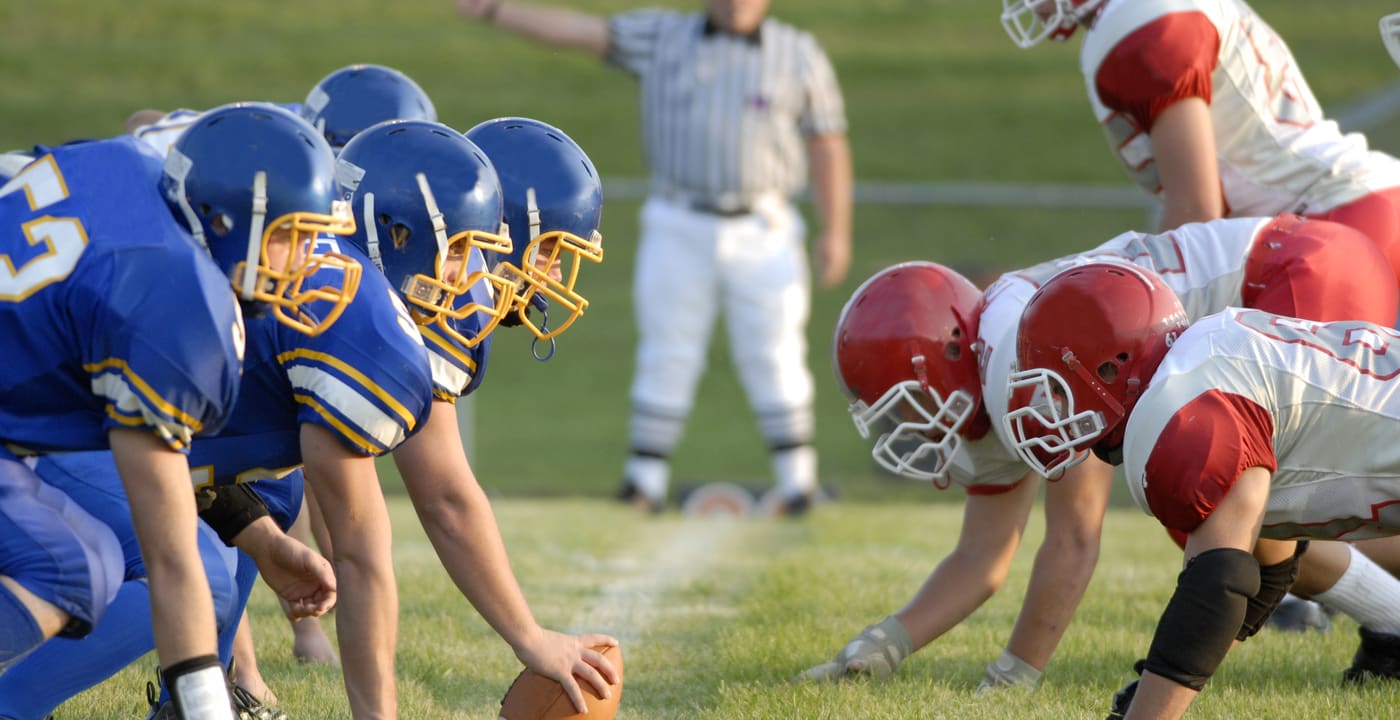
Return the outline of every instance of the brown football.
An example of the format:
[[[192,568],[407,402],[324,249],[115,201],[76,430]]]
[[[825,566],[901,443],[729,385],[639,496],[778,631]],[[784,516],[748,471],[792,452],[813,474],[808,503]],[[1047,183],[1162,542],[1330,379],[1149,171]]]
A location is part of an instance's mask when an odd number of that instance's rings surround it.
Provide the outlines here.
[[[610,687],[610,698],[600,699],[594,693],[591,686],[579,680],[589,711],[586,715],[578,714],[560,684],[528,669],[524,670],[516,677],[503,699],[499,716],[499,720],[612,720],[617,712],[623,687],[623,660],[620,647],[597,646],[593,649],[602,653],[615,669],[618,675],[618,681]]]

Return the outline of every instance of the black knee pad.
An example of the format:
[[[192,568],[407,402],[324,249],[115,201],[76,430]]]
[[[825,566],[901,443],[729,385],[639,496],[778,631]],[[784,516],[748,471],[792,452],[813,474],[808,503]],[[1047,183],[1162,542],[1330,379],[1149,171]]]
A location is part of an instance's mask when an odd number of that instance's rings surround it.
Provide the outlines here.
[[[1250,553],[1231,548],[1216,548],[1197,555],[1179,575],[1177,589],[1163,613],[1156,630],[1146,662],[1146,669],[1186,687],[1199,691],[1218,667],[1242,626],[1250,600],[1260,590],[1260,567]]]

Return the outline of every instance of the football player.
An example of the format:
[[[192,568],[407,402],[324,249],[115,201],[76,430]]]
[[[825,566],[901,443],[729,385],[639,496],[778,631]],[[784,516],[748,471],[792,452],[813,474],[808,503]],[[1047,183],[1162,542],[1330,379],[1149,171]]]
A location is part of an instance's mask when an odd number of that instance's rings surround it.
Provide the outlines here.
[[[240,179],[258,190],[232,199],[216,184],[163,184],[161,160],[130,137],[37,149],[35,158],[0,189],[0,219],[10,230],[11,240],[0,240],[10,268],[0,279],[0,334],[15,340],[0,380],[0,476],[5,484],[0,606],[5,660],[11,662],[52,634],[82,636],[96,622],[122,579],[122,548],[68,497],[45,483],[18,457],[110,447],[121,487],[130,500],[129,523],[147,561],[154,642],[184,718],[231,718],[232,706],[216,659],[212,596],[197,553],[194,501],[185,454],[195,436],[222,427],[238,392],[244,339],[239,303],[270,308],[267,316],[312,333],[334,318],[308,316],[299,286],[304,271],[320,262],[308,249],[313,233],[345,227],[332,216],[332,195],[316,191],[329,180],[272,152],[259,128],[245,127],[225,138],[226,150],[257,170]],[[291,543],[267,521],[256,519],[235,533],[240,544],[267,566],[270,582],[302,615],[323,612],[335,601],[329,566],[300,544]],[[188,222],[201,216],[220,231],[195,233]],[[241,168],[225,167],[227,181]],[[234,226],[233,216],[252,220]]]
[[[230,518],[239,522],[271,512],[284,527],[300,505],[300,465],[312,470],[312,483],[320,490],[327,526],[336,543],[335,565],[340,593],[341,642],[354,649],[345,670],[355,714],[392,713],[395,705],[393,679],[384,680],[386,665],[391,668],[398,602],[389,560],[389,524],[373,458],[400,444],[426,417],[432,383],[421,337],[384,278],[347,245],[341,248],[334,235],[318,238],[318,263],[298,284],[299,293],[315,299],[303,313],[309,317],[340,316],[330,328],[314,335],[291,331],[271,313],[248,319],[248,353],[235,413],[218,435],[196,441],[189,461],[198,485],[214,487],[252,508]],[[333,155],[321,135],[298,117],[269,105],[253,115],[235,108],[206,112],[176,140],[166,161],[164,182],[173,197],[184,197],[176,188],[199,188],[216,181],[215,168],[238,167],[239,157],[225,157],[242,125],[264,123],[280,128],[279,143],[266,142],[284,158],[299,158],[313,171],[319,193],[336,198]],[[70,647],[30,658],[0,681],[9,684],[64,668],[65,684],[35,682],[21,698],[27,712],[14,717],[39,717],[76,690],[111,674],[149,648],[150,636],[139,631],[144,610],[136,596],[120,619],[110,615],[100,630],[112,633],[94,647]],[[234,578],[233,600],[220,605],[219,651],[226,661],[242,609],[257,573],[253,565],[242,558],[226,573]],[[190,222],[196,233],[218,234],[221,228],[256,225],[257,219],[216,205],[210,212],[191,209]],[[56,482],[65,476],[98,486],[103,467],[91,457],[55,458],[49,469]],[[246,182],[229,190],[251,196],[257,184]],[[122,498],[90,492],[99,503],[118,504]],[[452,197],[452,184],[436,177],[443,198]],[[340,233],[354,229],[346,203]],[[168,718],[174,706],[163,705],[153,715]],[[337,289],[357,288],[351,298]]]
[[[1099,258],[1116,258],[1161,271],[1194,318],[1234,305],[1265,307],[1323,319],[1358,317],[1382,321],[1395,316],[1397,297],[1387,266],[1367,237],[1343,225],[1286,215],[1275,218],[1235,219],[1187,225],[1164,235],[1123,234],[1091,251],[1001,276],[983,294],[957,273],[933,263],[908,263],[877,273],[856,291],[841,314],[833,341],[834,363],[859,432],[874,441],[873,456],[887,470],[946,488],[956,482],[968,495],[959,542],[902,610],[859,633],[832,661],[804,673],[810,679],[836,679],[855,672],[887,676],[914,650],[928,644],[969,616],[1003,585],[1039,485],[1036,474],[1015,455],[998,422],[1007,409],[1007,380],[1013,368],[1017,320],[1034,289],[1059,270]],[[1112,483],[1111,467],[1091,458],[1046,488],[1046,531],[1017,622],[1002,656],[989,665],[981,687],[1036,684],[1071,619],[1097,562],[1099,537]],[[1374,609],[1361,600],[1382,591],[1400,601],[1400,585],[1365,557],[1337,544],[1318,544],[1306,556],[1311,571],[1299,583],[1373,628],[1400,636],[1400,615]]]
[[[1293,580],[1304,539],[1368,539],[1400,533],[1394,506],[1400,498],[1400,461],[1393,439],[1400,410],[1392,384],[1400,369],[1393,358],[1400,334],[1385,325],[1356,320],[1317,322],[1235,307],[1189,324],[1189,314],[1166,281],[1150,269],[1122,263],[1092,263],[1058,273],[1030,298],[1020,322],[1009,410],[1002,423],[1023,461],[1052,477],[1092,454],[1123,462],[1133,502],[1171,529],[1187,534],[1186,560],[1135,683],[1115,697],[1114,712],[1130,718],[1179,718],[1234,644],[1255,633]]]
[[[1242,0],[1003,0],[1002,23],[1017,45],[1029,48],[1047,37],[1064,39],[1083,27],[1081,61],[1092,109],[1128,174],[1144,190],[1162,199],[1161,229],[1223,217],[1269,216],[1288,211],[1348,224],[1366,233],[1381,249],[1400,278],[1400,160],[1368,148],[1364,135],[1341,132],[1335,122],[1326,118],[1283,39]]]
[[[467,137],[443,125],[418,121],[383,122],[355,136],[340,153],[337,174],[357,216],[366,220],[350,240],[382,269],[408,305],[427,346],[434,384],[433,402],[421,430],[392,454],[404,484],[441,562],[462,593],[528,668],[560,682],[576,710],[586,711],[580,680],[604,698],[617,678],[615,669],[593,646],[618,644],[614,638],[597,634],[571,636],[544,629],[535,620],[512,573],[490,504],[474,475],[463,448],[454,402],[478,388],[484,378],[493,329],[510,315],[541,340],[554,340],[587,305],[575,288],[580,262],[602,259],[597,233],[602,205],[600,180],[588,157],[566,134],[539,121],[511,118],[472,128]],[[480,206],[472,226],[493,258],[453,253],[447,237],[434,230],[435,217],[449,210],[446,199],[425,192],[421,172],[437,169],[462,174],[469,166],[481,175]],[[553,327],[547,314],[537,321],[527,314],[540,294],[558,306]],[[476,280],[448,270],[464,260],[474,272],[489,262],[494,269]],[[493,235],[508,228],[509,236]]]
[[[434,104],[419,85],[405,74],[392,68],[369,64],[353,64],[333,71],[315,84],[302,103],[277,103],[282,108],[299,115],[320,132],[336,154],[357,132],[380,122],[395,119],[437,120]],[[137,137],[164,155],[176,138],[202,114],[199,110],[179,109],[169,112],[143,108],[127,118],[125,131]]]

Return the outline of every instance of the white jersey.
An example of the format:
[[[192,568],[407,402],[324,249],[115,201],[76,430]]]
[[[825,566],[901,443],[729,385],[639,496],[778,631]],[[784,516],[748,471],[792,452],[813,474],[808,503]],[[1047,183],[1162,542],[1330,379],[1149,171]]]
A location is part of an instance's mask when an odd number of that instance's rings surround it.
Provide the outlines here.
[[[1361,321],[1317,323],[1234,307],[1192,325],[1173,345],[1129,417],[1124,442],[1125,468],[1133,501],[1169,527],[1189,532],[1209,514],[1245,468],[1260,466],[1274,471],[1262,536],[1281,539],[1299,537],[1358,539],[1400,532],[1400,418],[1400,332]]]
[[[133,135],[149,146],[155,149],[163,156],[167,155],[170,148],[185,129],[192,125],[203,115],[202,111],[179,109],[166,114],[153,123],[139,127],[132,131]]]
[[[1030,469],[1016,455],[1000,419],[1008,411],[1008,380],[1015,362],[1017,332],[1020,316],[1034,293],[1047,279],[1067,268],[1111,257],[1121,259],[1158,272],[1180,299],[1191,321],[1240,303],[1247,260],[1259,234],[1274,221],[1270,218],[1242,218],[1187,224],[1167,233],[1152,235],[1135,232],[1124,233],[1085,253],[1068,256],[1001,276],[985,291],[978,331],[979,363],[984,407],[992,421],[993,432],[976,441],[965,442],[950,472],[955,482],[969,488],[1013,485]]]
[[[1150,194],[1162,191],[1148,133],[1156,114],[1178,99],[1200,97],[1209,104],[1227,214],[1234,216],[1264,216],[1288,212],[1320,214],[1373,192],[1400,185],[1400,160],[1368,149],[1364,135],[1341,133],[1335,121],[1327,120],[1284,41],[1241,0],[1109,0],[1084,36],[1080,65],[1095,116],[1104,128],[1110,144],[1135,182]]]

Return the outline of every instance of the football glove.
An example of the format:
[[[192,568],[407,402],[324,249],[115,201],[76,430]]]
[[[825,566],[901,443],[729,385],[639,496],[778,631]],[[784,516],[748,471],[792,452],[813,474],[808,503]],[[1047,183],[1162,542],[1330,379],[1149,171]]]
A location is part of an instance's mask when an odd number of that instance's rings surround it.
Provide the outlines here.
[[[1035,688],[1043,672],[1019,658],[1008,650],[1004,650],[996,661],[988,665],[983,679],[977,688],[977,692],[1014,687]]]
[[[907,631],[897,618],[890,615],[875,625],[869,626],[842,648],[832,661],[810,668],[797,677],[799,681],[833,682],[854,676],[865,676],[881,679],[889,677],[897,670],[901,662],[913,652],[912,641]]]
[[[1113,695],[1111,708],[1106,720],[1121,720],[1127,715],[1134,697],[1140,678],[1133,680]],[[1144,669],[1146,660],[1138,660],[1134,665],[1134,671],[1140,676]]]

